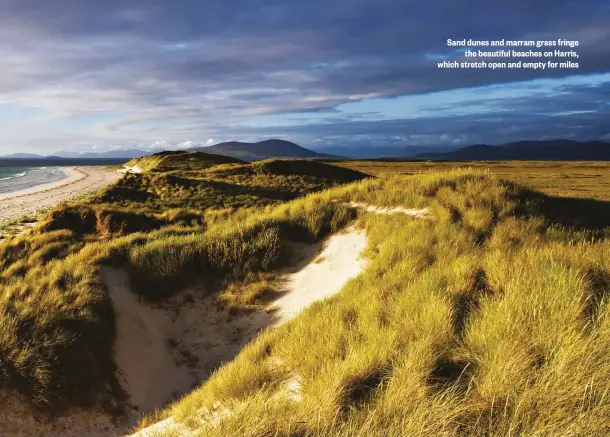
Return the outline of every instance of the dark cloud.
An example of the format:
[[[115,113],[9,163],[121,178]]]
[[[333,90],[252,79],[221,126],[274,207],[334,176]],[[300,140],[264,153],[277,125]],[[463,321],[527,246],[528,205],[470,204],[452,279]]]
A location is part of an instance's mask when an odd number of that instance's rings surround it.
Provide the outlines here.
[[[134,125],[145,122],[175,122],[181,119],[187,125],[201,124],[204,128],[192,134],[238,132],[237,124],[251,115],[330,111],[342,103],[370,97],[389,97],[576,74],[610,72],[610,4],[605,0],[541,0],[433,2],[425,0],[267,0],[146,1],[92,0],[0,0],[0,49],[4,70],[0,80],[0,101],[39,107],[65,118],[90,112],[125,113],[104,128],[120,135],[145,139],[143,132],[134,133]],[[433,55],[450,55],[452,49],[446,47],[446,39],[579,39],[579,71],[495,70],[438,70]],[[364,135],[379,139],[379,129],[420,132],[441,137],[445,131],[438,120],[367,121],[337,117],[333,121],[286,128],[280,133],[301,132],[312,136],[317,128],[321,135]],[[561,107],[551,112],[552,99],[501,99],[497,102],[484,102],[492,112],[504,106],[503,114],[514,110],[559,120],[557,113],[574,111],[573,107],[592,108],[600,118],[606,109],[591,103],[608,97],[593,87],[560,99]],[[484,137],[483,128],[464,117],[455,126],[457,139]],[[565,131],[555,123],[543,122],[546,131],[526,128],[531,116],[524,115],[523,131],[511,135],[545,135]],[[202,140],[186,137],[181,140]]]
[[[345,138],[350,138],[349,145],[431,145],[435,146],[448,144],[465,145],[478,143],[499,144],[515,141],[533,139],[572,138],[584,140],[610,139],[608,124],[610,117],[610,82],[601,85],[580,87],[572,86],[560,87],[562,97],[560,101],[543,96],[511,99],[485,100],[468,102],[473,107],[484,104],[490,109],[485,113],[460,116],[430,116],[426,118],[382,120],[369,121],[338,117],[328,122],[271,129],[266,127],[234,130],[226,125],[215,133],[220,137],[224,134],[249,136],[284,135],[309,139],[307,144],[314,147],[335,146],[346,146]]]

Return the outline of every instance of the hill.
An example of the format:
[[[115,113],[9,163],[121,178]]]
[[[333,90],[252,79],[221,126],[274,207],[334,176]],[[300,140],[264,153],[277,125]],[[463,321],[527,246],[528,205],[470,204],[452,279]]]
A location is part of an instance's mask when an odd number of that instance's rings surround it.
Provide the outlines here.
[[[200,387],[153,418],[164,420],[143,435],[274,436],[379,436],[444,435],[451,436],[562,435],[566,428],[582,430],[574,435],[605,435],[610,404],[604,395],[610,387],[605,375],[610,375],[608,335],[610,331],[609,274],[607,230],[593,243],[582,230],[557,227],[540,206],[555,201],[479,171],[460,170],[452,172],[378,178],[334,189],[304,199],[311,204],[328,202],[329,215],[338,201],[378,206],[366,209],[355,222],[365,229],[369,240],[368,267],[332,298],[316,303],[291,322],[276,329],[265,331]],[[429,208],[430,216],[424,219],[382,208]]]
[[[190,171],[203,170],[218,164],[241,163],[245,161],[225,156],[216,154],[193,151],[164,151],[139,158],[135,158],[126,163],[126,167],[137,167],[143,171],[165,172],[175,170],[181,170]]]
[[[445,160],[530,160],[553,161],[605,161],[610,160],[610,143],[598,141],[588,142],[580,142],[568,140],[551,140],[547,141],[525,141],[510,143],[502,146],[478,145],[469,146],[452,152],[436,154],[426,154],[418,155],[418,158],[423,158]]]
[[[317,153],[288,141],[276,139],[271,139],[255,143],[237,142],[228,142],[222,143],[212,146],[197,148],[196,150],[208,153],[223,155],[250,161],[274,158],[306,158],[329,157],[326,155]]]
[[[6,240],[0,247],[0,428],[1,435],[18,435],[41,421],[41,409],[80,436],[100,435],[100,427],[93,423],[86,433],[77,430],[82,424],[73,407],[108,415],[124,427],[113,435],[123,435],[129,420],[169,401],[167,407],[141,422],[143,427],[157,420],[171,421],[179,429],[156,429],[154,436],[366,436],[435,435],[452,436],[563,435],[568,428],[575,435],[607,435],[607,418],[610,413],[610,341],[610,222],[592,210],[608,208],[608,202],[580,200],[591,208],[566,208],[565,202],[499,179],[489,172],[464,169],[369,178],[363,173],[314,160],[275,159],[249,163],[207,153],[163,153],[129,163],[143,167],[96,195],[57,207],[30,233]],[[285,269],[315,275],[320,264],[331,272],[316,284],[321,288],[334,279],[343,264],[323,250],[326,237],[354,234],[365,244],[365,263],[327,299],[318,301],[281,325],[268,330],[254,321],[274,319],[277,301],[286,298]],[[147,404],[138,394],[172,386],[174,374],[154,371],[167,365],[197,376],[178,391],[168,390]],[[10,400],[26,400],[37,408],[19,411]],[[117,349],[130,356],[132,367],[127,373]],[[64,435],[47,427],[30,435]],[[212,366],[206,360],[212,353],[221,357]],[[157,355],[140,354],[148,345]],[[123,342],[131,332],[137,341]],[[309,296],[320,290],[300,290]],[[565,221],[569,214],[582,220]]]
[[[200,215],[210,208],[236,208],[269,205],[292,199],[339,184],[360,180],[368,176],[360,172],[335,166],[317,161],[274,159],[248,163],[229,157],[199,152],[164,152],[150,156],[133,160],[126,164],[127,168],[135,166],[142,173],[130,174],[99,195],[96,201],[111,208],[120,207],[138,208],[147,212],[159,213],[174,208],[201,209]]]

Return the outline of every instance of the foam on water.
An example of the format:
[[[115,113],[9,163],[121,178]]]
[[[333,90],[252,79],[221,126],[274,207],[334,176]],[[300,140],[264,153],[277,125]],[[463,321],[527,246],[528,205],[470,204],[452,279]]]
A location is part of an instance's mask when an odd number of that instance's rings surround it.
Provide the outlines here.
[[[6,166],[8,167],[0,167],[0,193],[5,193],[19,191],[28,189],[34,186],[39,185],[56,182],[63,179],[67,176],[66,172],[62,169],[58,167],[36,167],[30,168]]]

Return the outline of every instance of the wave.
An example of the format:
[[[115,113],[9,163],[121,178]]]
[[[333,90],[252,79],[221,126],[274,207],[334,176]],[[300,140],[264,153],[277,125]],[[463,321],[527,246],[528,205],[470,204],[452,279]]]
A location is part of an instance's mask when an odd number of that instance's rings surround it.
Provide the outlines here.
[[[25,176],[28,173],[26,172],[21,172],[23,173],[18,173],[12,176],[4,178],[0,178],[0,181],[4,181]]]

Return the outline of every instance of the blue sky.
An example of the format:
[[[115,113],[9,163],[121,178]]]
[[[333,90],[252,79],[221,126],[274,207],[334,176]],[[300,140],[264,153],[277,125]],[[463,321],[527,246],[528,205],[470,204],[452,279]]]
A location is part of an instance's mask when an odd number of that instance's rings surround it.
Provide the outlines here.
[[[3,69],[0,79],[0,154],[23,152],[45,153],[129,148],[182,147],[231,140],[255,141],[275,136],[309,147],[344,146],[351,147],[494,144],[526,139],[568,138],[585,140],[610,139],[610,2],[603,0],[541,0],[432,2],[422,0],[236,1],[145,0],[120,1],[66,0],[57,3],[44,0],[0,0],[0,57]],[[463,51],[445,45],[447,38],[579,40],[579,70],[443,70],[435,67],[439,59],[463,59]]]

